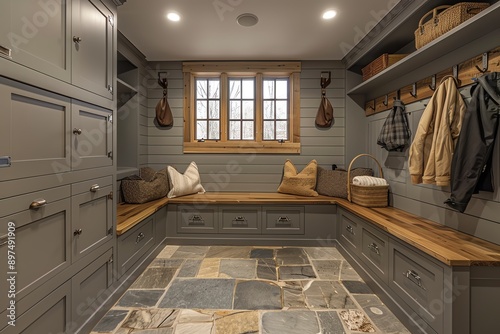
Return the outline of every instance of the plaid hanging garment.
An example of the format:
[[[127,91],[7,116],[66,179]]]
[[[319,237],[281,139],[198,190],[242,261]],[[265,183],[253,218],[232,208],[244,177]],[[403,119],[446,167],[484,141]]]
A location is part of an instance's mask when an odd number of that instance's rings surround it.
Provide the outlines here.
[[[395,100],[391,111],[383,125],[381,131],[377,140],[377,144],[388,151],[398,151],[402,152],[408,146],[411,135],[411,133],[406,113],[404,112],[405,106],[401,100]]]

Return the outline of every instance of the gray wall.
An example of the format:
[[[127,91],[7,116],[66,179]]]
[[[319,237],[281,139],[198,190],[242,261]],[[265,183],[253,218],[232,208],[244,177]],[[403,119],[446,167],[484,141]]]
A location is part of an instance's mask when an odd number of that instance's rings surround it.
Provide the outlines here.
[[[148,112],[146,121],[148,132],[148,164],[157,170],[171,164],[183,172],[191,161],[195,161],[200,171],[202,182],[207,191],[275,192],[281,179],[283,162],[288,158],[301,170],[311,159],[316,159],[319,165],[329,169],[333,163],[343,167],[345,163],[345,73],[343,64],[339,61],[303,61],[302,65],[301,82],[301,155],[237,154],[182,154],[183,136],[183,79],[181,62],[150,62],[148,66],[156,71],[167,71],[169,80],[168,100],[174,117],[174,126],[170,128],[160,128],[154,125],[155,106],[162,95],[162,89],[151,80],[148,92]],[[320,71],[332,71],[332,82],[327,90],[327,96],[334,107],[335,125],[328,129],[316,128],[314,122],[321,96],[320,83]]]
[[[379,162],[384,165],[384,175],[389,182],[392,194],[391,205],[461,231],[495,243],[500,245],[500,194],[498,184],[498,172],[500,168],[500,145],[495,146],[493,171],[497,171],[496,178],[497,184],[495,193],[481,192],[474,196],[463,214],[449,208],[442,203],[449,197],[450,187],[440,187],[429,185],[411,185],[408,169],[408,151],[400,153],[388,152],[377,145],[376,140],[388,112],[388,111],[365,118],[368,135],[369,152],[376,157]],[[406,106],[413,135],[428,100],[424,100]],[[470,95],[469,88],[467,87],[462,90],[462,95],[468,99]]]

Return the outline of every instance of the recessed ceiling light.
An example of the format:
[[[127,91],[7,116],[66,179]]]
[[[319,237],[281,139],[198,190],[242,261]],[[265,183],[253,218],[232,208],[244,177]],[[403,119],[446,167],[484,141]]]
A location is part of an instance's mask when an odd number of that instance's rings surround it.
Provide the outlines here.
[[[337,14],[338,13],[334,10],[328,10],[324,12],[322,16],[323,19],[328,20],[334,18]]]
[[[258,18],[256,15],[249,13],[245,13],[240,15],[239,15],[236,20],[239,25],[246,27],[250,27],[256,25],[258,22]]]
[[[171,21],[176,22],[180,21],[180,17],[181,18],[179,14],[174,12],[169,12],[167,15],[167,19]]]

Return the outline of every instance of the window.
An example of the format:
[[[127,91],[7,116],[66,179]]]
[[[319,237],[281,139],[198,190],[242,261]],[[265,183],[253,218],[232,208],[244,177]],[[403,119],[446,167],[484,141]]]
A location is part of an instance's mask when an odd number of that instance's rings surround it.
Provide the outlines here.
[[[206,63],[191,62],[183,64],[185,86],[184,125],[184,153],[300,153],[300,62],[275,63],[243,63],[239,62],[217,63]]]

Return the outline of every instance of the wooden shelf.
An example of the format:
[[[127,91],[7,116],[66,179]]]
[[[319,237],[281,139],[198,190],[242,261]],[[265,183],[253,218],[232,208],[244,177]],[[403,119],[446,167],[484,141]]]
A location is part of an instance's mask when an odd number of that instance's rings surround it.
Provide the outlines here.
[[[117,105],[118,109],[120,108],[128,101],[134,96],[137,94],[137,90],[133,87],[122,80],[118,78],[117,79],[117,87],[118,92]]]
[[[499,1],[467,21],[418,50],[412,53],[405,58],[349,91],[347,95],[364,97],[364,101],[356,100],[360,103],[379,97],[424,78],[432,75],[461,62],[499,46],[500,42],[498,38],[500,34],[500,3]]]

